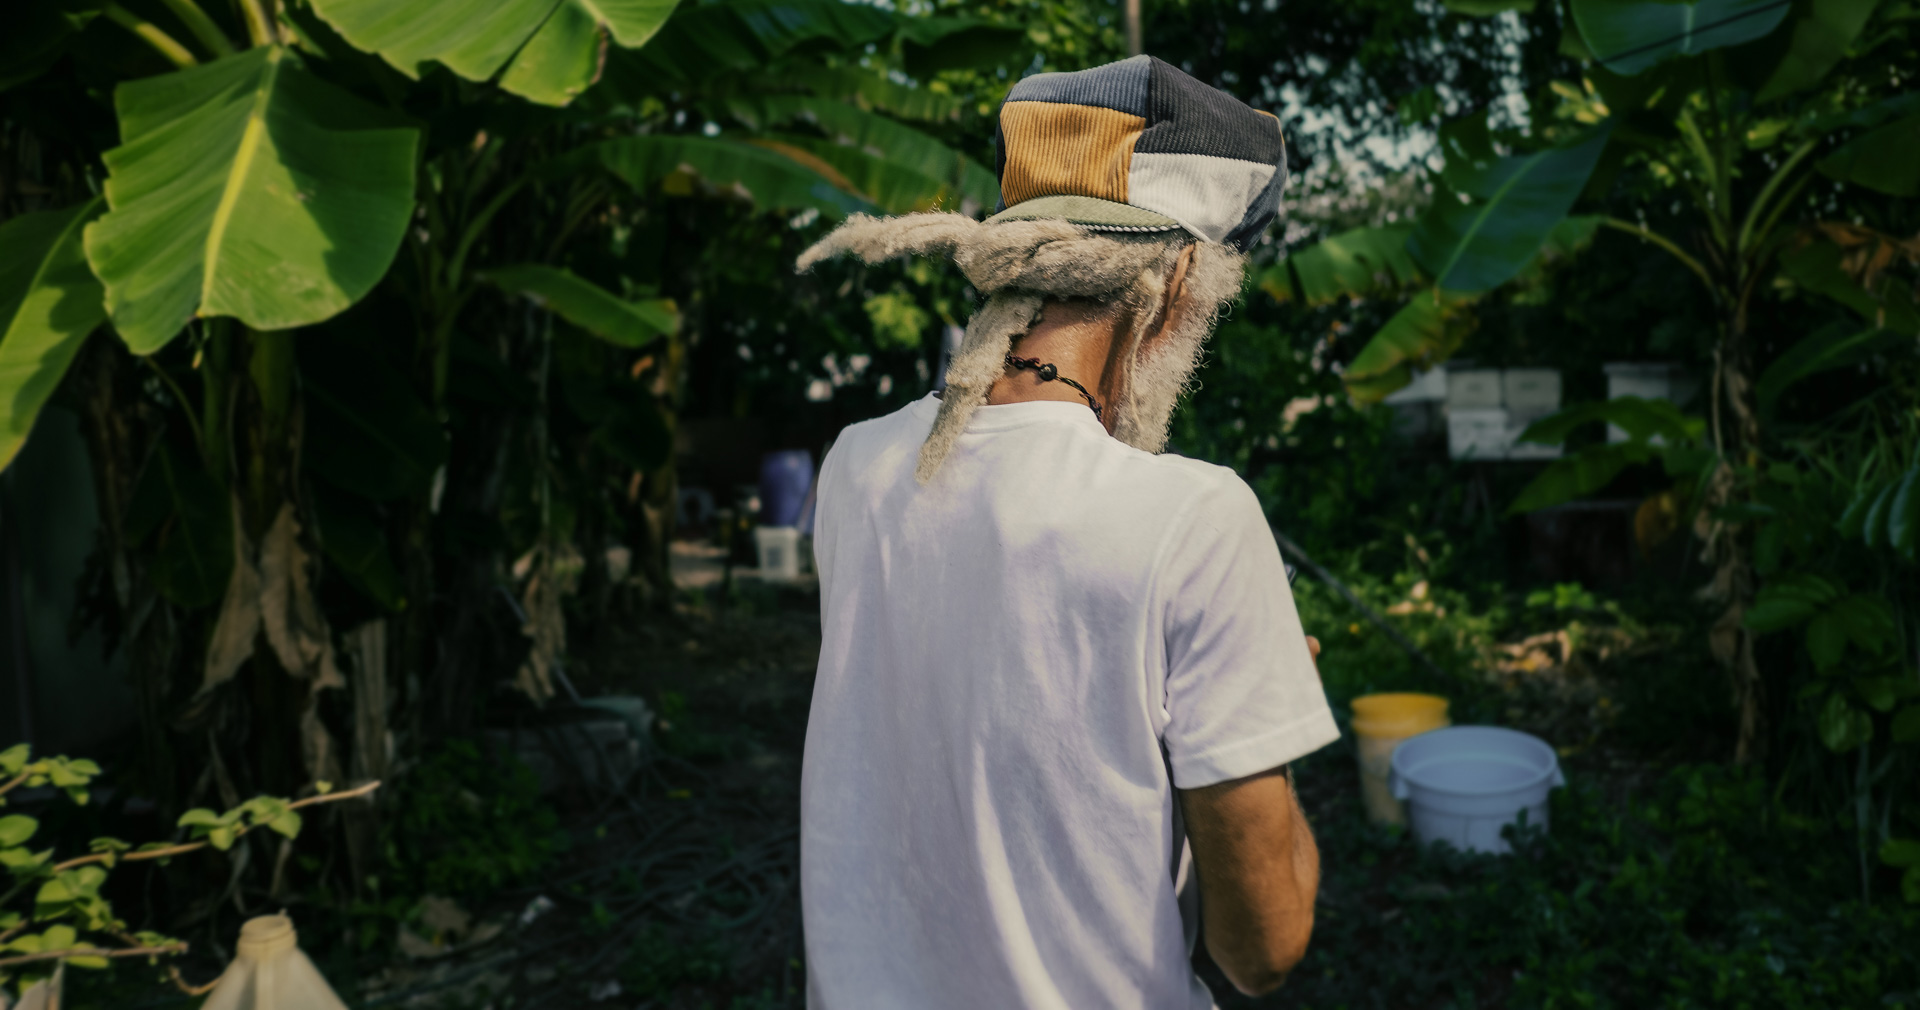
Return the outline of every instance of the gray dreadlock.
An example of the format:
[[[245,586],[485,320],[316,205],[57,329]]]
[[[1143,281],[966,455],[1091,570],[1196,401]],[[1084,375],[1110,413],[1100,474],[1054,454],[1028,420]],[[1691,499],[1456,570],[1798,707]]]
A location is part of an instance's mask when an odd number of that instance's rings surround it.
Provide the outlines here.
[[[1164,447],[1171,413],[1187,384],[1218,313],[1238,295],[1244,279],[1244,257],[1223,245],[1196,241],[1184,231],[1139,234],[1097,232],[1060,220],[1030,220],[988,224],[954,213],[922,213],[889,218],[855,215],[799,257],[796,268],[803,273],[830,256],[850,253],[870,264],[912,255],[951,259],[987,301],[968,321],[965,337],[946,374],[947,390],[915,469],[919,482],[930,481],[1003,370],[1014,341],[1037,322],[1047,299],[1082,298],[1131,315],[1123,358],[1136,365],[1116,409],[1114,436],[1131,445],[1156,454]],[[1147,358],[1136,359],[1148,329],[1161,314],[1174,262],[1189,244],[1196,250],[1184,281],[1196,310],[1178,315]]]

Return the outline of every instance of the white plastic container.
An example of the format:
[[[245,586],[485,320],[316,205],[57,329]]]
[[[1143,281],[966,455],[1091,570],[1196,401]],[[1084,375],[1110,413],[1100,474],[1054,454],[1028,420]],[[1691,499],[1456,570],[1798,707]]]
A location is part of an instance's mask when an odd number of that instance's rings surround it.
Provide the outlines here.
[[[1665,400],[1685,407],[1699,390],[1700,382],[1696,377],[1678,365],[1658,363],[1613,362],[1602,366],[1607,378],[1607,394],[1609,399],[1627,396]],[[1608,443],[1624,442],[1629,437],[1623,428],[1608,425]],[[1656,435],[1654,445],[1663,441]]]
[[[1545,460],[1559,458],[1563,453],[1563,446],[1520,441],[1520,437],[1531,424],[1551,414],[1552,412],[1513,411],[1509,410],[1506,456],[1507,460]]]
[[[1423,372],[1416,372],[1408,385],[1387,396],[1382,402],[1389,404],[1415,403],[1446,400],[1448,388],[1448,368],[1444,365],[1438,365]]]
[[[203,1006],[203,1010],[348,1010],[297,944],[297,935],[290,919],[282,915],[253,917],[242,926],[235,959],[224,972]]]
[[[1548,792],[1565,783],[1552,747],[1526,733],[1497,727],[1467,726],[1434,730],[1407,740],[1394,751],[1391,761],[1390,785],[1395,797],[1406,802],[1413,834],[1423,845],[1443,841],[1465,851],[1501,854],[1511,851],[1500,829],[1516,821],[1524,810],[1528,824],[1548,828]]]
[[[785,526],[759,526],[754,532],[759,561],[760,572],[763,577],[775,579],[797,579],[801,576],[800,544],[800,532],[797,527]]]
[[[1501,407],[1503,395],[1501,373],[1498,369],[1462,369],[1447,371],[1446,376],[1446,403],[1449,411],[1496,409]]]
[[[1558,370],[1547,368],[1510,368],[1502,371],[1502,405],[1517,414],[1539,416],[1556,412],[1561,406],[1561,375]]]
[[[1449,456],[1454,459],[1482,461],[1505,459],[1512,444],[1512,436],[1518,433],[1512,430],[1509,412],[1502,408],[1480,409],[1449,408],[1447,419]]]

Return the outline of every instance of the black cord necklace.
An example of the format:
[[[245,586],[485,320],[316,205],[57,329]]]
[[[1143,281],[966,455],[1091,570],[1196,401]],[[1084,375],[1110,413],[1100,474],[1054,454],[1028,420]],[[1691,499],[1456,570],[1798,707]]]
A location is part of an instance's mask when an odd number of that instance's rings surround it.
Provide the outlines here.
[[[1063,382],[1077,391],[1084,397],[1098,419],[1102,419],[1102,409],[1097,399],[1080,383],[1059,373],[1056,366],[1051,363],[1042,363],[1036,358],[1020,358],[1009,354],[1006,360],[1008,366],[1015,369],[1033,371],[1041,382],[1056,381]]]

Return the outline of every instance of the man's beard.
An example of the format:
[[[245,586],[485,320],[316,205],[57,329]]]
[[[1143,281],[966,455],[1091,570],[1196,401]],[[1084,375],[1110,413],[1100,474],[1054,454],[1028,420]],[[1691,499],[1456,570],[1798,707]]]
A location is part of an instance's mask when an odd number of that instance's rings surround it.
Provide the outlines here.
[[[1155,454],[1162,452],[1168,437],[1171,417],[1200,363],[1203,346],[1209,327],[1204,324],[1179,326],[1159,339],[1147,354],[1134,359],[1118,402],[1114,436],[1128,445]]]

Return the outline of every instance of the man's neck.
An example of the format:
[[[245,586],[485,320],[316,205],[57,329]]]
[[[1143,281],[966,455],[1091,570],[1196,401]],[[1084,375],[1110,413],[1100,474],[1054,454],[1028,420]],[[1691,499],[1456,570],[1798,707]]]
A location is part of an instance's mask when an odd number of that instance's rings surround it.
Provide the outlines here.
[[[1054,365],[1060,376],[1078,381],[1102,401],[1104,417],[1110,418],[1114,412],[1104,409],[1115,393],[1108,388],[1109,362],[1115,335],[1112,319],[1103,309],[1069,303],[1049,302],[1041,318],[1014,346],[1012,354]],[[1079,391],[1061,381],[1043,381],[1031,370],[1009,370],[989,389],[987,404],[1002,404],[1050,400],[1086,403]]]

